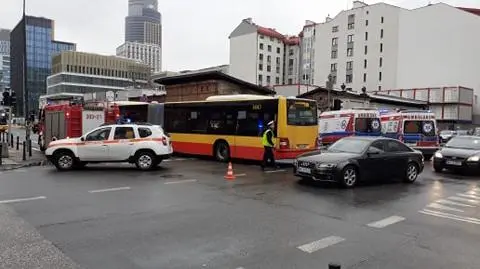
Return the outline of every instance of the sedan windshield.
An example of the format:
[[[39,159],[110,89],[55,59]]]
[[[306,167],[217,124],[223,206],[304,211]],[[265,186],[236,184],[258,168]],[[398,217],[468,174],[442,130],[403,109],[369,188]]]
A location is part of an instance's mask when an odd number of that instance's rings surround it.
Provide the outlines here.
[[[471,137],[459,136],[451,139],[444,147],[453,148],[469,149],[476,150],[480,150],[480,137]]]
[[[347,139],[343,139],[339,140],[330,146],[328,149],[329,152],[339,152],[352,153],[356,153],[358,154],[364,152],[370,144],[370,141],[360,139],[356,139],[348,138]]]

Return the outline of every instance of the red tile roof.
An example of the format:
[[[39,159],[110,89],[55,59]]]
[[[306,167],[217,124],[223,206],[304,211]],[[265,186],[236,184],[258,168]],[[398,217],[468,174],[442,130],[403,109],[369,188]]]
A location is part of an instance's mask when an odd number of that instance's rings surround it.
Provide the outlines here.
[[[283,40],[285,37],[285,36],[273,29],[259,26],[257,26],[257,32],[261,34],[266,36],[275,38]]]
[[[480,9],[474,8],[473,8],[457,7],[457,8],[467,12],[469,12],[476,15],[480,16]]]
[[[288,45],[299,45],[300,43],[300,37],[294,36],[290,36],[292,37],[287,37],[284,39],[284,43]]]

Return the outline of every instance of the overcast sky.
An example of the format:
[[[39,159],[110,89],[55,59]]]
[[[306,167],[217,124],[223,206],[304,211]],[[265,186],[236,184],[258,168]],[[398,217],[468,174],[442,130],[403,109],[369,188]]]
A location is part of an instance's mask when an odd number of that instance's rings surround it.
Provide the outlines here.
[[[268,27],[275,28],[282,33],[295,35],[300,33],[306,19],[318,22],[322,22],[329,13],[332,17],[352,5],[352,0],[338,0],[159,0],[159,10],[162,14],[163,34],[163,69],[171,71],[201,68],[215,65],[228,64],[229,53],[228,36],[231,32],[244,18],[252,17],[255,23]],[[55,39],[64,41],[75,42],[79,51],[93,52],[103,54],[114,55],[116,47],[122,43],[124,38],[124,19],[127,14],[128,0],[27,0],[27,15],[42,16],[55,20]],[[1,0],[0,17],[0,28],[12,29],[20,20],[22,13],[22,0]],[[418,0],[385,0],[385,2],[406,8],[415,8],[440,1]],[[443,2],[455,6],[459,6],[480,8],[480,0],[444,0]],[[376,3],[376,0],[365,0],[369,4]]]

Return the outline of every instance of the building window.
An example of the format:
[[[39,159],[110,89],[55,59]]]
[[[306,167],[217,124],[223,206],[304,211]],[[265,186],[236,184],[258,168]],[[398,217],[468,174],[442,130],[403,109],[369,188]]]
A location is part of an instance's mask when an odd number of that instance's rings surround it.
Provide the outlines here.
[[[280,63],[280,59],[281,61],[280,57],[276,57],[276,64],[279,65]]]
[[[383,38],[384,36],[384,31],[385,30],[381,29],[380,38]]]
[[[336,59],[337,57],[337,51],[335,50],[331,52],[331,57],[332,59]]]
[[[378,91],[381,91],[382,90],[382,86],[378,86]]]
[[[260,39],[264,39],[264,36],[262,35],[259,36]]]
[[[268,52],[271,52],[272,50],[272,46],[270,45],[269,44],[267,48]]]
[[[333,63],[332,65],[331,63],[331,72],[333,72],[337,71],[337,63]]]
[[[265,44],[261,43],[259,45],[260,50],[263,50],[264,49],[264,45]]]
[[[280,55],[281,51],[280,47],[277,47],[276,49],[278,55],[279,53]]]
[[[365,72],[363,75],[363,82],[365,83],[367,79],[367,75]]]
[[[364,54],[367,55],[368,49],[367,45],[365,45],[364,48]]]
[[[276,66],[276,73],[279,74],[280,74],[280,66]]]
[[[347,57],[352,57],[353,55],[353,48],[348,48],[347,51]]]
[[[277,76],[275,80],[277,85],[281,84],[280,83],[280,78],[278,77]]]
[[[380,51],[382,54],[383,50],[383,43],[380,43]]]
[[[381,19],[381,23],[384,23],[384,17],[382,15]]]
[[[354,29],[354,23],[348,23],[347,27],[349,31],[350,30]]]
[[[267,76],[266,79],[267,84],[269,85],[271,82],[271,77],[269,76]]]
[[[338,44],[338,38],[336,37],[334,38],[332,38],[332,46],[337,46]]]
[[[258,76],[258,83],[261,84],[262,84],[263,80],[263,77],[260,73]]]
[[[382,72],[379,72],[379,81],[382,81]]]
[[[346,70],[348,71],[353,69],[353,61],[348,61],[346,64]]]
[[[351,74],[347,74],[346,77],[346,81],[345,81],[348,85],[348,83],[352,83],[353,79],[353,75]]]
[[[365,41],[368,41],[368,32],[365,32]]]
[[[271,56],[269,55],[267,55],[267,63],[270,63],[271,61]]]
[[[333,33],[338,32],[338,26],[334,26],[333,25],[332,30]]]
[[[267,72],[271,72],[271,65],[267,65]]]
[[[290,56],[294,55],[294,50],[292,49],[289,50],[289,54]]]
[[[367,19],[365,22],[366,27],[367,25],[368,27],[369,22]]]
[[[261,72],[263,69],[263,64],[259,64],[258,68]]]
[[[353,35],[348,35],[347,37],[347,41],[348,43],[352,43],[353,41]]]
[[[364,67],[366,70],[367,66],[367,59],[365,59],[364,62]]]
[[[383,59],[384,58],[380,57],[379,62],[379,67],[382,67],[383,65]]]
[[[263,57],[264,58],[262,53],[260,53],[259,56],[259,60],[262,61],[263,61]]]
[[[289,85],[293,84],[293,80],[292,79],[288,79],[288,83]]]

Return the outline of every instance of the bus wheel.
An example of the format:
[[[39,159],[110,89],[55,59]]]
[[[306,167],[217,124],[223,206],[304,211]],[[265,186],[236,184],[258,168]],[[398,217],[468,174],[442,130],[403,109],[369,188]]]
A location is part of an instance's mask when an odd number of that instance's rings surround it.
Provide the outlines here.
[[[230,149],[228,143],[225,141],[219,141],[215,143],[214,148],[214,155],[215,159],[221,162],[225,162],[229,160],[230,158]]]

